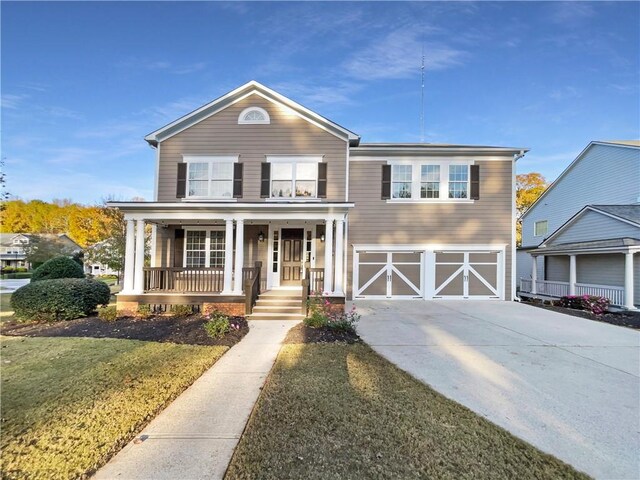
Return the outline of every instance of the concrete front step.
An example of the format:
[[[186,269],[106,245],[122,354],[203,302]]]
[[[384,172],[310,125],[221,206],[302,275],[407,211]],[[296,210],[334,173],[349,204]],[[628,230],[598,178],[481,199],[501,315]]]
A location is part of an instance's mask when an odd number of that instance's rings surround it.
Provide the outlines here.
[[[258,313],[275,313],[279,312],[284,313],[300,313],[301,307],[299,304],[295,306],[274,306],[256,305],[253,310],[253,312]]]
[[[263,299],[259,298],[256,302],[256,306],[277,307],[300,307],[301,303],[301,299],[293,300],[279,300]]]
[[[302,314],[282,313],[276,312],[278,313],[253,313],[246,318],[251,321],[258,320],[282,320],[301,321],[306,317]]]

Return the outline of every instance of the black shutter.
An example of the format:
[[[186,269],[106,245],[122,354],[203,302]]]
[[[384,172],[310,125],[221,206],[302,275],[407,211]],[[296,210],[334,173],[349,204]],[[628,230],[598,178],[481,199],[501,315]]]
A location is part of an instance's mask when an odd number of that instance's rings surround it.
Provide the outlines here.
[[[182,229],[176,229],[174,237],[174,251],[173,266],[180,268],[184,266],[183,261],[184,243],[185,231]]]
[[[317,194],[318,198],[327,198],[327,163],[318,163],[318,189]]]
[[[480,198],[480,170],[479,165],[470,165],[470,199],[477,200]]]
[[[382,191],[381,198],[384,200],[391,198],[391,165],[382,165]]]
[[[270,197],[270,163],[264,161],[261,166],[261,197],[266,198]]]
[[[243,163],[234,163],[233,182],[233,198],[242,198],[243,194]]]
[[[187,167],[187,163],[177,163],[177,175],[176,198],[185,198],[186,194],[186,185]]]

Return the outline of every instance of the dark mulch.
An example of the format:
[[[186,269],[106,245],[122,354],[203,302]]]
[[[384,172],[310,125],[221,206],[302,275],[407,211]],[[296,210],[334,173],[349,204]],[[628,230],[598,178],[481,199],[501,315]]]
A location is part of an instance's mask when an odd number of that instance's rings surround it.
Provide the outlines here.
[[[232,346],[239,342],[249,330],[247,321],[242,317],[231,317],[232,321],[242,327],[237,330],[232,330],[222,338],[214,339],[208,336],[203,327],[205,320],[197,315],[183,317],[155,317],[148,319],[122,318],[112,322],[106,322],[96,317],[91,317],[68,321],[49,323],[26,324],[14,322],[2,324],[0,334],[11,336],[42,337],[78,337],[113,338],[175,343],[179,344]]]
[[[327,327],[314,328],[307,326],[303,322],[290,329],[284,341],[285,344],[297,344],[320,343],[336,343],[336,342],[352,344],[361,342],[360,337],[355,333],[332,330]]]
[[[622,326],[638,330],[640,330],[640,312],[631,312],[627,311],[623,312],[610,312],[600,315],[596,315],[588,311],[572,309],[551,305],[545,304],[538,302],[526,302],[530,305],[548,310],[596,321],[612,324],[618,326]]]

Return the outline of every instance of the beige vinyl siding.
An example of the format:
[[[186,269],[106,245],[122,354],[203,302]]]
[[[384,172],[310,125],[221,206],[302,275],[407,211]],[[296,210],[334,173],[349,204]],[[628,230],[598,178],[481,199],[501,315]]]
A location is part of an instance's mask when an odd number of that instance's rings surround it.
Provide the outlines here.
[[[545,280],[567,282],[569,281],[569,256],[547,256],[545,259],[545,277],[541,277],[545,279]]]
[[[256,94],[252,94],[248,97],[160,143],[160,159],[158,185],[158,201],[176,201],[176,186],[177,164],[183,161],[182,155],[239,155],[239,161],[244,164],[243,201],[264,201],[260,197],[261,163],[265,161],[265,155],[290,154],[324,155],[324,160],[328,165],[327,192],[327,201],[345,201],[346,155],[347,142],[303,119],[287,108],[271,102]],[[267,125],[238,125],[238,116],[246,107],[257,106],[265,109],[269,114],[271,123]]]
[[[505,259],[505,299],[511,299],[512,191],[512,159],[508,157],[503,161],[483,161],[474,157],[475,164],[480,165],[480,199],[472,203],[394,203],[381,200],[381,178],[383,161],[350,161],[350,200],[357,206],[349,213],[348,279],[348,289],[350,297],[352,287],[353,251],[352,246],[359,244],[440,244],[447,245],[502,244],[507,245]]]
[[[162,267],[173,266],[173,254],[174,238],[175,232],[173,228],[164,228],[160,226],[157,226],[155,236],[156,234],[156,243],[155,241],[156,251],[151,253],[155,256],[155,263],[156,267]]]

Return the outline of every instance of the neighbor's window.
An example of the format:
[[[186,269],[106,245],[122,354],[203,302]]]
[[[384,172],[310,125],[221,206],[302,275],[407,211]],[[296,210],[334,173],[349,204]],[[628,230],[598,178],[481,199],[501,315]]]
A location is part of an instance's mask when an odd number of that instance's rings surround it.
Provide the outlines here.
[[[309,162],[293,161],[291,162],[273,162],[271,165],[271,196],[274,198],[316,198],[317,186],[318,166],[317,162]]]
[[[187,197],[203,197],[224,199],[233,197],[233,167],[236,157],[220,157],[212,160],[188,160],[187,175]]]
[[[392,198],[411,198],[412,174],[412,165],[392,165]]]
[[[186,231],[185,254],[185,267],[201,268],[204,267],[223,267],[225,260],[225,232],[221,230],[198,231],[192,230]]]
[[[454,199],[464,199],[468,198],[469,165],[449,165],[449,198]]]
[[[440,165],[421,165],[421,179],[420,198],[439,198],[440,186]]]
[[[534,236],[542,236],[547,234],[548,230],[548,222],[547,220],[543,220],[541,221],[536,221],[534,224]]]

